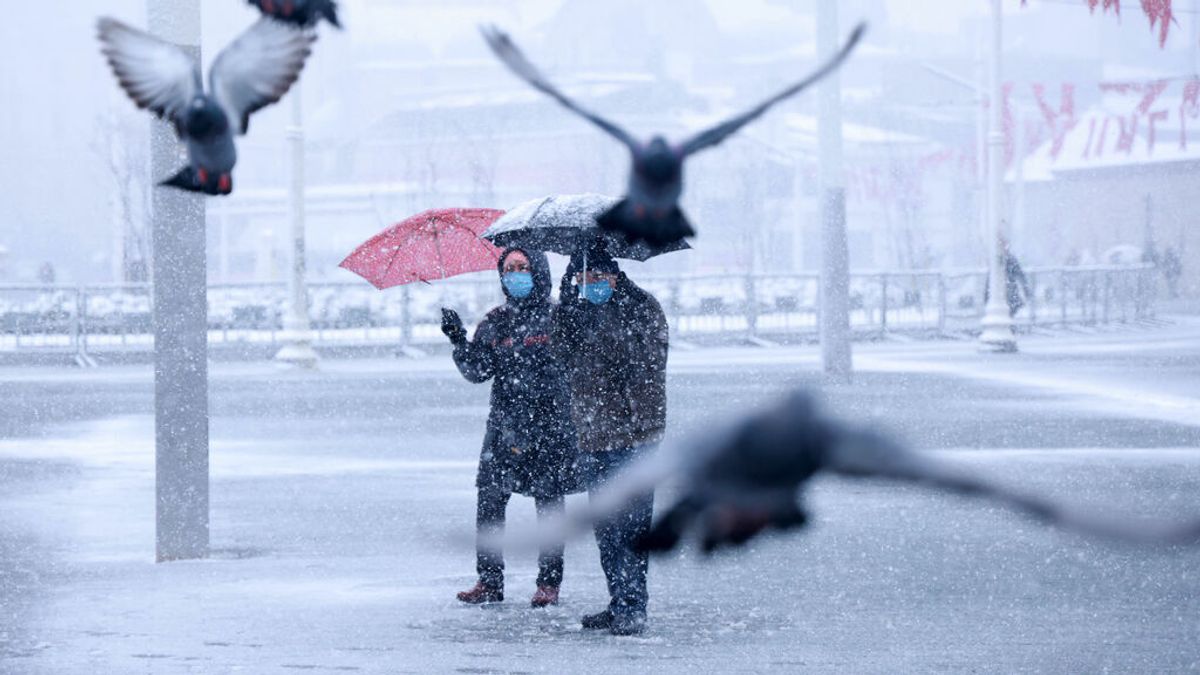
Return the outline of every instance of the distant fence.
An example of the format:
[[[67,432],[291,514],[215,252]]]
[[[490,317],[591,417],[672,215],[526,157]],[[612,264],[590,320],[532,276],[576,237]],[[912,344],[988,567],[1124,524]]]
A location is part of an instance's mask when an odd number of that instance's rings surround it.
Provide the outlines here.
[[[71,353],[86,361],[91,354],[149,350],[154,345],[149,284],[72,286],[0,285],[0,353]],[[797,274],[646,276],[636,280],[659,299],[669,319],[673,337],[687,339],[722,338],[805,339],[818,331],[819,275]],[[496,278],[491,274],[378,291],[360,282],[316,282],[309,285],[313,339],[317,347],[414,346],[441,342],[439,306],[455,306],[467,321],[476,319],[502,300]],[[851,275],[851,325],[859,337],[900,333],[950,334],[974,331],[982,315],[986,278],[985,270],[856,272]],[[1032,293],[1014,320],[1018,326],[1114,323],[1144,319],[1152,316],[1157,272],[1151,265],[1032,268],[1026,271]],[[208,291],[210,347],[270,347],[281,344],[287,292],[285,283],[212,284]]]

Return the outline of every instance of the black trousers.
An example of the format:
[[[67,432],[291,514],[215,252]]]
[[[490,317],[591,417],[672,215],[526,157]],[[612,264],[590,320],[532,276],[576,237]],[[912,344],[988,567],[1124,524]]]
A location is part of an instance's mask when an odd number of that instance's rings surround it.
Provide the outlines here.
[[[609,610],[615,614],[646,614],[648,600],[647,578],[649,554],[636,548],[635,543],[650,530],[653,514],[653,492],[632,498],[622,509],[608,518],[595,524],[594,531],[610,597]],[[593,496],[640,453],[636,449],[628,448],[593,453],[594,475],[589,495]]]
[[[500,486],[479,487],[477,506],[477,535],[497,535],[503,532],[507,506],[512,494]],[[564,547],[561,543],[545,545],[539,553],[539,572],[536,583],[540,586],[558,587],[562,582],[564,563]],[[504,571],[505,565],[502,553],[477,547],[477,570],[480,582],[491,588],[502,589],[504,584]],[[564,512],[565,500],[563,496],[547,498],[535,497],[536,510],[539,522],[549,518],[560,518]]]

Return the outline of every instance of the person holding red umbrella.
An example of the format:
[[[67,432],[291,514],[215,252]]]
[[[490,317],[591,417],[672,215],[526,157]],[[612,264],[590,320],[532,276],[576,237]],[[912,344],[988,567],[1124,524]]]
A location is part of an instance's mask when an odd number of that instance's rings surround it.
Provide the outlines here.
[[[562,361],[551,338],[558,308],[550,302],[551,280],[546,254],[529,248],[498,249],[479,235],[505,213],[501,210],[477,208],[444,208],[425,211],[392,225],[357,247],[340,265],[382,289],[410,283],[435,281],[496,266],[507,302],[491,311],[479,324],[474,339],[469,341],[461,319],[454,310],[444,309],[442,329],[454,345],[453,358],[463,376],[473,383],[492,380],[491,407],[477,474],[478,581],[473,588],[458,594],[458,599],[471,605],[503,601],[504,557],[482,545],[487,537],[503,528],[506,507],[513,493],[533,496],[541,519],[563,513],[565,493],[575,490],[576,437],[571,417],[570,396]],[[541,551],[534,607],[556,604],[563,573],[563,546],[559,544]]]
[[[509,247],[502,252],[497,265],[506,302],[488,312],[469,341],[461,319],[455,311],[443,308],[442,329],[453,345],[453,359],[463,377],[476,384],[492,380],[490,411],[477,474],[477,536],[493,542],[504,525],[506,507],[513,493],[534,497],[539,521],[562,516],[565,493],[576,491],[573,466],[577,452],[567,375],[552,338],[558,308],[550,301],[551,283],[549,264],[544,252]],[[487,546],[477,546],[477,583],[470,589],[457,594],[459,600],[470,605],[504,601],[504,561],[501,553]],[[557,604],[563,573],[563,544],[548,544],[540,551],[537,589],[530,604],[535,607]]]

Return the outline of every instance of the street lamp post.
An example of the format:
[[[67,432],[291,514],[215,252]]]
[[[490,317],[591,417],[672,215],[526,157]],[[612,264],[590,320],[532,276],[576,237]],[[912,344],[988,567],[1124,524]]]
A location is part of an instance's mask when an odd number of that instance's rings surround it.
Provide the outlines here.
[[[291,123],[286,130],[291,156],[291,179],[289,193],[290,219],[290,245],[289,305],[283,321],[284,335],[284,344],[274,358],[278,361],[299,368],[311,369],[316,367],[319,359],[311,344],[312,340],[306,282],[305,237],[305,215],[304,194],[305,184],[304,161],[304,142],[302,120],[302,97],[299,82],[291,90]]]
[[[819,132],[821,235],[822,248],[820,284],[820,339],[823,370],[826,377],[839,382],[849,381],[852,369],[852,359],[849,318],[849,256],[844,183],[842,172],[842,135],[840,74],[836,71],[826,76],[819,86]],[[836,0],[820,0],[817,18],[817,49],[818,59],[835,52],[839,38]]]
[[[988,167],[986,205],[986,234],[989,240],[988,299],[981,325],[980,350],[1003,353],[1018,351],[1006,297],[1006,273],[1002,208],[1003,164],[1004,139],[1002,128],[1002,85],[1001,72],[1002,50],[1002,0],[990,0],[992,17],[989,69],[990,103],[988,121]]]

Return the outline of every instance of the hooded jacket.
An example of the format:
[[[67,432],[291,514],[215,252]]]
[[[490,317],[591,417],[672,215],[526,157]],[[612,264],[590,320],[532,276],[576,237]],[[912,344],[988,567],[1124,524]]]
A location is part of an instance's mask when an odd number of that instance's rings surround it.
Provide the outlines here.
[[[548,260],[542,252],[506,248],[497,265],[502,275],[504,261],[512,251],[519,250],[529,259],[534,288],[526,298],[514,298],[505,288],[506,302],[490,311],[477,327],[473,339],[455,346],[452,356],[460,372],[468,381],[479,383],[492,379],[489,415],[477,479],[477,487],[499,486],[511,492],[538,497],[555,497],[575,490],[572,468],[576,454],[576,440],[570,412],[570,397],[565,368],[556,354],[553,333],[556,307],[550,302],[551,282]]]
[[[659,303],[620,271],[612,298],[603,304],[593,305],[572,292],[568,281],[579,266],[574,260],[565,277],[558,341],[570,371],[573,422],[578,432],[579,449],[593,453],[659,443],[665,430],[667,401],[665,372],[669,341],[667,321]]]

